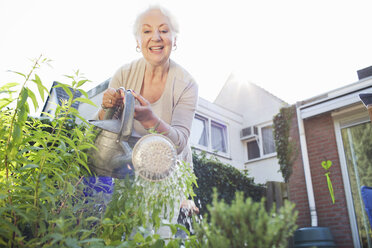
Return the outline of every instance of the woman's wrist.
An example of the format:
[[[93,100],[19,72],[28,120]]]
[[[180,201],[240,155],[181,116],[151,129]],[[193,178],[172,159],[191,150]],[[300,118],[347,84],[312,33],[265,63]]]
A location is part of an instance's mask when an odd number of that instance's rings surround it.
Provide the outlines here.
[[[157,131],[157,129],[159,126],[161,122],[161,119],[157,117],[153,119],[152,120],[142,124],[144,126],[145,130],[150,131],[150,130],[155,131]]]

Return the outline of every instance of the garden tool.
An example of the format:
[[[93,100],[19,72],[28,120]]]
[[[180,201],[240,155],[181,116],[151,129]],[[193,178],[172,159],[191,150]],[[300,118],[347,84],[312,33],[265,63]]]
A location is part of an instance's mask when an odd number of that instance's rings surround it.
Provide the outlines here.
[[[97,149],[91,149],[90,154],[90,169],[98,176],[107,176],[115,178],[124,178],[128,175],[138,174],[144,179],[152,181],[159,181],[164,179],[171,175],[175,168],[177,160],[177,155],[175,147],[171,140],[164,136],[159,134],[148,134],[142,137],[136,135],[133,129],[134,112],[135,100],[130,91],[120,87],[118,91],[122,90],[125,94],[125,99],[123,108],[120,107],[107,109],[104,120],[91,120],[88,122],[100,129],[95,141],[95,145]],[[115,111],[120,111],[122,110],[121,119],[111,119],[114,115]]]

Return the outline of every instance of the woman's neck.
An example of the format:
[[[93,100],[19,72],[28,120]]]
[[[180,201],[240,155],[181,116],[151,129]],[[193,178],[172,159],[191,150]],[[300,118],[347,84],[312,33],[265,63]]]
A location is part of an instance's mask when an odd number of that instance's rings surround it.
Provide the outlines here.
[[[169,70],[170,64],[169,58],[168,61],[164,64],[157,66],[152,65],[149,63],[146,64],[145,74],[145,78],[146,78],[151,81],[160,82],[164,81],[166,78]]]

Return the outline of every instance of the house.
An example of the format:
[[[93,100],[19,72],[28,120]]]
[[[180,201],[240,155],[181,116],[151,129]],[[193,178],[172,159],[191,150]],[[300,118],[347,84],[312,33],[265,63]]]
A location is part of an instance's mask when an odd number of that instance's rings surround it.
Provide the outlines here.
[[[69,95],[66,92],[62,87],[54,87],[58,85],[58,82],[53,82],[48,96],[43,107],[42,111],[41,116],[45,116],[46,115],[42,113],[47,113],[53,116],[54,116],[56,110],[56,106],[62,104],[62,101],[67,100],[69,99]],[[78,102],[74,102],[71,106],[76,109],[80,108],[79,107],[80,102],[76,101]],[[74,99],[79,97],[82,95],[80,91],[76,91],[74,97]],[[71,92],[73,92],[74,91],[70,88]]]
[[[197,152],[204,151],[211,156],[214,156],[223,162],[231,165],[241,170],[247,170],[250,176],[254,177],[256,183],[264,183],[268,181],[283,181],[276,156],[274,141],[272,133],[272,120],[274,115],[278,112],[280,108],[287,105],[285,102],[274,96],[265,90],[252,83],[244,82],[240,82],[231,74],[217,98],[213,103],[199,97],[198,105],[191,132],[190,139],[191,144]],[[98,106],[102,103],[103,93],[108,87],[109,79],[87,92],[89,98]],[[98,109],[82,102],[79,107],[79,111],[82,116],[90,120]]]
[[[360,100],[359,93],[372,92],[372,66],[365,69],[358,71],[359,81],[343,87],[297,103],[293,108],[296,110],[292,120],[291,139],[297,146],[299,152],[293,166],[293,172],[288,182],[289,194],[289,199],[296,204],[296,208],[299,212],[297,224],[301,227],[329,227],[337,247],[372,247],[371,238],[371,231],[362,200],[360,190],[363,185],[372,186],[372,128],[367,110]],[[333,203],[326,176],[327,171],[334,191],[335,202]],[[329,169],[324,169],[321,163],[331,165]]]
[[[242,82],[237,80],[232,73],[225,83],[215,101],[212,103],[200,98],[199,103],[194,120],[191,135],[191,143],[196,149],[206,151],[211,154],[215,154],[221,161],[232,165],[241,170],[247,170],[249,175],[253,177],[256,183],[265,183],[268,181],[277,181],[282,182],[283,178],[279,171],[279,165],[276,156],[272,124],[273,116],[277,114],[280,108],[288,105],[286,103],[255,84],[248,82]]]

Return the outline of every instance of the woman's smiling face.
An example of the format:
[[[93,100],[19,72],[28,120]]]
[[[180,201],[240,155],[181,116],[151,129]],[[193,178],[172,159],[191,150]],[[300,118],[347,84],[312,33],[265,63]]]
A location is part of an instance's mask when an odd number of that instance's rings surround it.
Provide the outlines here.
[[[146,60],[152,65],[157,66],[165,64],[168,60],[171,53],[174,39],[170,24],[168,18],[159,10],[155,9],[149,11],[142,17],[140,34],[137,41],[138,45],[141,49],[143,55]]]

